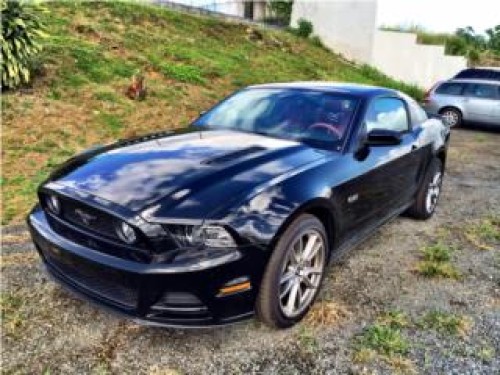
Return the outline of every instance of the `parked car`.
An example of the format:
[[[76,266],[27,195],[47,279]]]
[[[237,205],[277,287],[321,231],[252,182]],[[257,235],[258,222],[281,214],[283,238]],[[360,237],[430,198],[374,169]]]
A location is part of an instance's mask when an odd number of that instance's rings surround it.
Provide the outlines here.
[[[500,81],[455,79],[439,83],[432,88],[425,96],[423,106],[427,113],[431,115],[441,115],[444,123],[450,127],[459,126],[465,123],[476,123],[500,126]]]
[[[468,68],[461,71],[453,78],[457,79],[464,79],[487,80],[491,80],[500,81],[500,67],[477,67],[473,68]]]
[[[39,202],[27,218],[34,242],[49,273],[58,282],[77,294],[143,323],[167,326],[204,326],[226,324],[257,314],[266,324],[282,328],[290,326],[302,319],[315,299],[325,274],[327,264],[361,241],[390,219],[404,212],[418,219],[427,219],[432,216],[438,202],[446,159],[449,131],[439,119],[430,119],[414,100],[394,90],[358,85],[312,82],[252,86],[236,92],[199,117],[185,134],[154,134],[92,149],[74,157],[59,167],[39,188]]]

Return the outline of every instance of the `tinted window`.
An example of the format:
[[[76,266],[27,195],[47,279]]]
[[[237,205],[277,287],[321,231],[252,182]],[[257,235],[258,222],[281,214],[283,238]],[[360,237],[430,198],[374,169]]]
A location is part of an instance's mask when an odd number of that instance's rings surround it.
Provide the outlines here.
[[[464,95],[467,96],[488,99],[498,99],[498,87],[494,85],[484,84],[469,84],[464,91]]]
[[[460,83],[456,83],[449,82],[445,83],[444,83],[437,88],[435,92],[438,94],[447,95],[461,95],[464,87],[464,84]]]
[[[338,146],[347,133],[359,100],[348,95],[309,90],[270,88],[254,88],[240,91],[227,98],[195,121],[194,125],[217,129],[228,129],[261,134],[282,138],[309,142],[320,147],[329,147],[333,144]]]
[[[374,129],[383,129],[403,132],[408,130],[409,128],[407,111],[402,100],[394,98],[380,98],[374,100],[369,107],[366,116],[366,123],[367,131]]]
[[[462,71],[455,76],[455,78],[472,79],[496,80],[500,81],[500,70],[484,69],[476,69],[470,68],[472,69],[466,69]]]

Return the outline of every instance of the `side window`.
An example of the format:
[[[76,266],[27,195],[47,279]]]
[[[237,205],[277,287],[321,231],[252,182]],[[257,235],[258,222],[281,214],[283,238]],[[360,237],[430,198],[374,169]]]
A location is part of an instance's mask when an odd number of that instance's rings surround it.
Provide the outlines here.
[[[448,82],[440,85],[435,91],[437,94],[446,95],[462,95],[462,92],[465,86],[461,83],[455,82]]]
[[[472,97],[487,99],[498,99],[498,89],[495,85],[485,84],[472,84],[467,87],[464,93],[464,95]]]
[[[411,121],[413,126],[421,125],[423,123],[428,119],[428,117],[426,113],[422,108],[414,99],[407,95],[403,93],[399,94],[405,99],[408,106]]]
[[[405,105],[401,99],[393,98],[378,98],[371,102],[367,112],[365,121],[366,123],[367,133],[373,129],[378,129],[391,130],[401,132],[405,132],[409,130],[408,114]]]

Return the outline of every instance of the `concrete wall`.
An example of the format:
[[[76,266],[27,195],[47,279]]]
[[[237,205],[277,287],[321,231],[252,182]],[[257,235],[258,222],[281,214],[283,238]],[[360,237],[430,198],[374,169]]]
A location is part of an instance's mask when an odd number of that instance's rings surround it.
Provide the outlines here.
[[[444,46],[424,45],[418,44],[416,34],[385,31],[376,30],[374,40],[372,57],[370,64],[376,67],[387,74],[393,77],[425,88],[429,87],[437,81],[449,78],[467,66],[467,61],[464,57],[456,56],[446,56],[444,50]]]
[[[467,66],[467,62],[464,57],[445,56],[443,46],[420,45],[416,43],[416,35],[409,33],[388,32],[376,30],[377,0],[295,0],[292,15],[292,26],[296,26],[298,19],[303,18],[313,23],[314,33],[319,36],[327,47],[357,62],[372,65],[391,77],[426,88],[438,81],[449,78]]]
[[[318,35],[326,46],[350,59],[367,62],[371,59],[374,34],[376,25],[377,1],[375,0],[295,0],[293,7],[291,21],[292,26],[296,26],[299,19],[302,18],[312,22],[314,27],[314,34]]]

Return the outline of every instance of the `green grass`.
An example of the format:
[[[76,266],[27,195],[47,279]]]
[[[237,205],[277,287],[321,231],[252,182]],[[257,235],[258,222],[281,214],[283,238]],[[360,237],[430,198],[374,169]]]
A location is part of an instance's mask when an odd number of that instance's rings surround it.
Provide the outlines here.
[[[449,247],[441,243],[437,243],[437,244],[425,247],[422,250],[424,260],[432,262],[445,262],[451,260],[451,255],[453,250]]]
[[[470,327],[470,323],[469,320],[462,316],[441,311],[430,311],[423,316],[417,323],[418,326],[424,329],[432,329],[444,334],[455,335],[463,335],[467,333]]]
[[[103,144],[132,135],[185,126],[200,113],[231,92],[246,85],[274,81],[319,80],[345,81],[392,87],[403,91],[419,99],[424,95],[420,89],[392,79],[367,66],[353,66],[323,47],[318,40],[299,38],[285,31],[259,29],[263,39],[256,41],[249,39],[248,25],[225,23],[217,19],[192,16],[157,7],[130,2],[48,2],[50,13],[41,15],[50,35],[38,59],[44,73],[33,81],[33,92],[30,96],[8,93],[2,94],[3,150],[3,177],[2,190],[4,197],[2,224],[22,221],[36,199],[36,187],[56,165],[75,153],[97,144]],[[145,74],[148,93],[145,101],[135,102],[125,97],[125,91],[137,70]]]
[[[394,329],[400,329],[408,327],[411,323],[405,313],[400,311],[394,310],[396,311],[388,311],[381,315],[377,319],[377,324],[390,327]]]
[[[382,355],[390,357],[398,355],[406,355],[410,346],[406,338],[404,338],[399,328],[382,324],[375,324],[366,328],[358,338],[358,349],[360,350],[365,349],[372,350]]]
[[[23,313],[21,312],[24,302],[22,298],[12,293],[2,293],[0,296],[0,302],[2,325],[4,328],[4,333],[9,336],[17,337],[17,332],[20,327],[25,323],[25,318]]]
[[[422,260],[417,263],[417,272],[426,277],[435,277],[452,278],[456,279],[460,277],[460,273],[450,262],[453,251],[451,247],[439,242],[439,243],[421,248]]]

